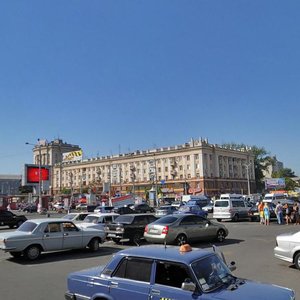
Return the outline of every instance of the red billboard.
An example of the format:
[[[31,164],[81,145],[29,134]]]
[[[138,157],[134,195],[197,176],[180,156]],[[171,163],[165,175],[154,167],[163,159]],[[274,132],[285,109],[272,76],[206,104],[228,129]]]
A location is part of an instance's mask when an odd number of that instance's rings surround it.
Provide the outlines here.
[[[41,182],[50,180],[50,172],[49,167],[41,166],[41,167],[33,165],[27,165],[25,169],[25,172],[26,184],[35,184],[39,183],[39,180],[41,180]],[[39,172],[41,172],[41,176],[40,174]]]

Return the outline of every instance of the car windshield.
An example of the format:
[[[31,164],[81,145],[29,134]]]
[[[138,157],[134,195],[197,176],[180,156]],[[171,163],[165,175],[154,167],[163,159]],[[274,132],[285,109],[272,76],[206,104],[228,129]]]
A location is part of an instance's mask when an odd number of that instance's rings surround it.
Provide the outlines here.
[[[86,216],[84,220],[84,222],[91,223],[97,223],[98,222],[98,218],[100,217],[94,216]]]
[[[226,265],[220,258],[218,255],[212,255],[200,260],[198,260],[192,263],[192,268],[203,291],[205,292],[209,292],[216,289],[225,284],[232,284],[235,279]]]
[[[17,231],[28,232],[32,232],[37,226],[37,224],[33,222],[29,221],[27,221],[23,223],[17,230]]]
[[[70,214],[66,215],[62,218],[68,220],[72,220],[76,215],[77,214]]]

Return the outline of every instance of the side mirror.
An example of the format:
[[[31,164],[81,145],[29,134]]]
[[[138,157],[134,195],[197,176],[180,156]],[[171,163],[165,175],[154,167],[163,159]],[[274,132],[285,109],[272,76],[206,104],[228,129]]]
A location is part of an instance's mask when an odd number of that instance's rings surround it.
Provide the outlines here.
[[[182,283],[181,288],[182,290],[194,292],[196,289],[196,285],[189,279],[187,279]]]
[[[234,261],[232,261],[228,267],[229,267],[230,271],[232,271],[236,270],[236,265]]]

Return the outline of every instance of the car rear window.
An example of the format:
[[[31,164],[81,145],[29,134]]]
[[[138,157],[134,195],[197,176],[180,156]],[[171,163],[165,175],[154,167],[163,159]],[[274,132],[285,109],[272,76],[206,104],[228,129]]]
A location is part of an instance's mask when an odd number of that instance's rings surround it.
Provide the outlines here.
[[[170,224],[176,221],[177,219],[176,217],[172,216],[168,216],[161,218],[155,221],[154,223],[157,224]]]
[[[37,226],[37,224],[33,222],[27,221],[23,223],[17,230],[17,231],[28,232],[32,232]]]
[[[131,224],[134,218],[133,216],[123,215],[119,216],[114,220],[114,223],[120,223],[127,224]]]
[[[215,202],[214,206],[217,207],[228,207],[229,206],[229,202],[225,200],[221,200],[223,201],[215,201]]]

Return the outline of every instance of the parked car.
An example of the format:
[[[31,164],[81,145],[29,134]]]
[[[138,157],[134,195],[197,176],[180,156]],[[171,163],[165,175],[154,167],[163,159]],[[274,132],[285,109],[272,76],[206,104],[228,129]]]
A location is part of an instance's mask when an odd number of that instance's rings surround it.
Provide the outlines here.
[[[132,207],[133,210],[137,213],[141,213],[154,212],[154,208],[149,206],[148,204],[144,203],[140,204],[137,204]]]
[[[56,203],[53,205],[53,209],[57,211],[62,210],[64,210],[64,203]]]
[[[222,224],[208,220],[200,216],[191,214],[173,214],[161,218],[152,223],[148,224],[145,228],[144,237],[148,242],[153,243],[160,243],[175,244],[179,245],[204,240],[216,240],[222,243],[228,234],[227,228]]]
[[[67,291],[64,298],[68,300],[81,299],[125,299],[140,300],[145,299],[160,300],[164,299],[225,300],[262,300],[266,299],[279,300],[295,300],[295,294],[293,290],[271,284],[265,284],[233,276],[232,270],[236,269],[234,263],[227,265],[223,254],[209,250],[192,248],[188,245],[179,246],[148,245],[150,246],[133,247],[116,253],[106,266],[98,266],[69,274],[67,280]]]
[[[79,210],[87,210],[87,204],[85,203],[80,203],[76,205],[76,209]]]
[[[88,214],[82,222],[78,224],[77,225],[84,228],[93,228],[105,231],[105,225],[113,222],[119,215],[120,214],[112,213],[95,213],[93,214]]]
[[[213,218],[220,222],[225,219],[227,220],[238,221],[241,219],[249,219],[249,217],[248,212],[250,208],[246,202],[242,199],[233,198],[231,199],[229,195],[228,198],[219,199],[214,201],[214,205]]]
[[[193,214],[201,216],[206,218],[208,214],[207,212],[203,210],[197,205],[183,205],[175,212],[173,213],[178,214]]]
[[[25,206],[22,210],[22,211],[31,213],[36,212],[37,212],[37,205],[35,204],[29,204]]]
[[[274,254],[276,258],[283,260],[295,265],[296,268],[300,270],[300,231],[299,231],[295,233],[291,233],[281,234],[276,237],[276,246],[274,249]]]
[[[248,211],[248,215],[251,221],[260,221],[260,217],[257,205],[253,205]],[[277,221],[277,215],[276,217],[275,211],[276,205],[273,203],[269,203],[270,216],[270,220],[272,219],[276,219]]]
[[[170,205],[176,207],[177,209],[185,204],[181,201],[180,200],[176,201],[175,201]]]
[[[105,229],[107,234],[107,238],[111,238],[114,242],[119,243],[122,241],[128,240],[136,244],[139,244],[141,239],[143,238],[145,226],[150,223],[154,222],[157,218],[151,214],[130,214],[128,215],[121,215],[115,219],[113,223],[107,225]]]
[[[112,206],[97,206],[94,210],[95,213],[108,213],[113,211],[114,207]]]
[[[10,211],[4,210],[0,210],[0,226],[9,226],[10,228],[17,227],[21,226],[27,219],[26,216],[22,215],[17,215],[13,213]]]
[[[202,207],[203,210],[209,213],[213,213],[213,209],[214,205],[213,202],[209,202],[206,206]]]
[[[64,216],[63,215],[63,219],[74,221],[83,221],[85,218],[89,213],[87,212],[81,212],[77,213],[70,213]]]
[[[136,213],[135,211],[128,206],[123,206],[121,207],[116,207],[113,209],[113,213],[114,212],[121,215],[126,214],[131,214]]]
[[[155,211],[155,216],[158,217],[162,217],[166,215],[172,214],[177,211],[177,208],[173,206],[169,205],[165,205],[158,207]]]
[[[204,199],[199,198],[201,199],[193,199],[186,202],[187,205],[197,205],[201,208],[209,204],[211,200],[212,199],[206,198],[202,198]]]
[[[0,233],[0,249],[11,254],[12,256],[17,258],[23,256],[30,260],[34,260],[38,258],[42,252],[61,250],[85,248],[87,247],[93,251],[97,251],[99,248],[99,243],[103,242],[105,238],[105,232],[91,228],[81,228],[77,226],[71,221],[65,220],[61,218],[47,218],[45,219],[36,219],[28,220],[21,225],[17,230],[10,232]]]

